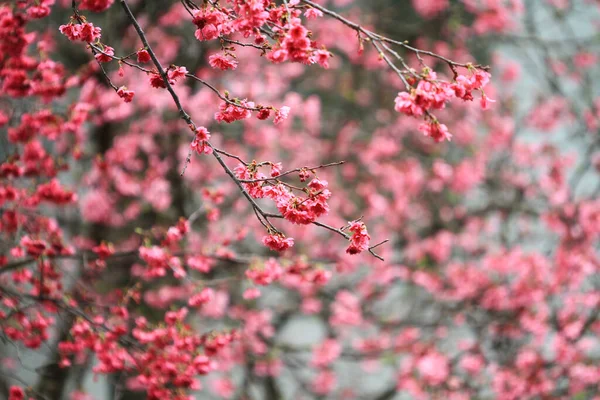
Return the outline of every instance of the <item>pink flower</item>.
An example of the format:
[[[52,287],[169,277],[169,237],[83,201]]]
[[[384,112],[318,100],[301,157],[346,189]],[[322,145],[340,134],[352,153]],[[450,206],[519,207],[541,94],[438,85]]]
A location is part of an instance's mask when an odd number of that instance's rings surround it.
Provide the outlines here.
[[[449,4],[448,0],[412,0],[412,5],[415,10],[420,15],[425,18],[429,19],[433,18],[448,8]]]
[[[97,41],[101,36],[101,28],[95,26],[91,23],[77,24],[73,24],[72,23],[65,25],[61,25],[58,30],[64,35],[71,41],[81,41],[89,43]]]
[[[583,69],[589,68],[597,64],[597,55],[591,52],[579,52],[574,56],[573,61],[576,67]]]
[[[515,62],[509,62],[504,69],[502,76],[502,80],[509,82],[511,82],[516,81],[519,77],[521,70],[520,64],[519,64]]]
[[[162,277],[166,275],[167,270],[169,267],[170,257],[164,249],[160,247],[156,246],[150,247],[140,247],[139,252],[140,258],[146,262],[148,269],[144,271],[144,275],[151,278]]]
[[[166,85],[161,75],[157,73],[150,73],[150,79],[149,77],[150,84],[152,87],[157,88],[166,88]]]
[[[213,264],[214,266],[215,261],[211,258],[200,256],[195,256],[188,258],[187,263],[190,268],[197,271],[204,273],[209,273],[212,269]]]
[[[321,66],[326,69],[330,68],[329,60],[332,56],[332,55],[329,51],[322,49],[318,50],[316,50],[313,54],[311,58],[312,62],[318,63]]]
[[[271,177],[276,177],[280,175],[282,170],[282,163],[280,162],[278,163],[272,163],[271,166]]]
[[[234,8],[238,16],[232,23],[233,29],[238,30],[246,37],[252,34],[258,37],[263,36],[257,34],[259,29],[266,23],[269,18],[270,14],[265,8],[269,6],[269,1],[259,0],[251,0],[247,1],[236,1]]]
[[[270,52],[267,54],[267,58],[272,62],[278,64],[276,63],[281,63],[287,60],[288,56],[288,52],[284,49],[278,48],[279,49],[274,49]]]
[[[320,10],[311,7],[305,11],[304,16],[308,19],[315,19],[323,16],[323,14]]]
[[[205,355],[201,354],[194,358],[193,364],[198,374],[202,375],[206,375],[211,371],[217,369],[217,363]]]
[[[301,182],[305,182],[310,176],[310,172],[306,169],[302,169],[299,173],[299,178]]]
[[[23,388],[22,388],[18,386],[11,386],[9,391],[9,395],[8,400],[24,400],[25,396],[25,392],[24,392]]]
[[[496,101],[492,99],[487,97],[485,93],[482,93],[481,99],[480,102],[481,107],[483,110],[487,110],[490,108],[490,104],[488,103],[495,103]]]
[[[227,399],[231,398],[235,392],[235,386],[231,380],[225,377],[214,380],[212,386],[215,393],[224,398]]]
[[[40,5],[36,5],[29,7],[27,10],[27,16],[33,19],[40,19],[45,17],[49,15],[51,10],[49,6],[45,4],[38,4]]]
[[[361,301],[356,295],[349,291],[345,290],[341,290],[337,294],[334,302],[331,306],[331,310],[332,314],[329,320],[332,326],[357,326],[363,323],[361,307]]]
[[[169,79],[169,83],[174,84],[175,84],[178,79],[183,78],[188,74],[188,70],[184,67],[180,66],[176,66],[175,68],[170,69],[167,73]]]
[[[290,110],[290,107],[284,106],[277,110],[273,121],[275,125],[277,125],[281,123],[288,118]]]
[[[316,394],[321,395],[326,395],[333,391],[337,382],[334,372],[326,370],[322,370],[315,378],[312,383],[312,389]]]
[[[49,202],[58,205],[62,205],[67,204],[73,202],[77,200],[77,195],[70,191],[66,190],[62,187],[57,179],[53,179],[49,182],[38,186],[36,194],[41,201]]]
[[[216,121],[222,122],[231,123],[238,120],[246,119],[251,117],[251,111],[247,108],[252,108],[256,105],[252,102],[249,102],[245,100],[239,101],[239,106],[233,104],[227,103],[222,103],[220,106],[220,112],[216,113],[214,117]]]
[[[112,198],[104,191],[96,190],[92,190],[86,194],[80,205],[81,210],[84,220],[96,223],[106,223],[110,221],[114,208],[114,203]]]
[[[113,58],[110,56],[114,56],[114,48],[113,48],[109,46],[104,46],[103,51],[102,53],[98,52],[95,56],[96,60],[99,62],[104,63],[112,61]]]
[[[283,272],[281,267],[275,259],[271,258],[263,264],[256,264],[246,271],[246,276],[250,279],[256,284],[265,286],[270,284],[280,278]]]
[[[369,246],[370,237],[367,231],[367,229],[364,223],[359,221],[350,222],[349,231],[353,233],[352,237],[350,239],[351,243],[347,249],[346,248],[346,253],[353,255],[368,250]]]
[[[395,111],[403,113],[410,116],[420,116],[424,114],[424,110],[414,102],[415,98],[406,92],[400,92],[395,99]]]
[[[224,70],[233,70],[237,68],[238,64],[237,60],[230,59],[225,56],[221,54],[214,54],[209,57],[209,63],[212,68]]]
[[[446,381],[450,374],[450,369],[447,357],[437,352],[433,351],[420,358],[417,363],[416,367],[423,380],[428,384],[434,386],[440,385]]]
[[[332,363],[341,355],[342,350],[342,346],[337,340],[333,339],[327,339],[313,350],[313,354],[311,362],[312,365],[318,368],[321,368],[329,366]]]
[[[176,66],[166,71],[167,79],[170,85],[175,85],[178,79],[185,77],[188,72],[187,67]],[[152,87],[157,88],[166,88],[167,86],[164,81],[163,77],[157,72],[151,72],[150,75],[150,83]]]
[[[441,142],[445,140],[451,141],[452,136],[449,132],[447,126],[436,121],[432,121],[424,123],[419,126],[419,130],[421,130],[425,136],[430,137],[436,142]]]
[[[64,35],[71,41],[75,41],[79,40],[81,33],[81,25],[77,24],[65,24],[67,25],[62,25],[59,27],[59,31]]]
[[[473,89],[482,89],[488,84],[490,80],[491,74],[485,71],[478,69],[477,68],[471,77],[471,82]]]
[[[131,90],[127,90],[126,86],[121,86],[117,91],[118,96],[120,97],[127,103],[131,102],[134,96],[135,92]]]
[[[188,304],[191,307],[198,307],[209,302],[213,300],[214,296],[214,290],[210,288],[204,288],[198,293],[194,295],[189,299]]]
[[[263,108],[258,112],[257,117],[259,120],[265,120],[269,118],[270,114],[270,109],[266,108]]]
[[[260,297],[261,295],[261,293],[259,289],[255,287],[253,287],[245,290],[243,294],[243,298],[247,300],[252,300]]]
[[[279,193],[273,192],[275,201],[280,212],[288,221],[297,224],[309,224],[313,222],[319,217],[328,213],[330,209],[326,201],[331,197],[331,193],[327,188],[329,182],[315,178],[308,185],[308,197],[304,199],[296,197],[283,190]]]
[[[101,28],[95,26],[91,23],[85,23],[81,25],[80,40],[86,42],[91,43],[97,41],[101,36]]]
[[[460,365],[465,371],[471,375],[476,375],[481,372],[485,365],[485,361],[482,356],[477,355],[469,354],[464,356],[461,360]]]
[[[198,127],[196,130],[196,135],[190,146],[192,150],[197,152],[199,155],[204,154],[212,154],[212,149],[207,143],[211,136],[208,130],[204,127]]]
[[[170,311],[166,313],[164,318],[165,322],[167,325],[172,326],[178,323],[179,322],[183,322],[189,311],[186,307],[184,307],[174,311]]]
[[[98,246],[92,247],[92,251],[98,256],[98,259],[103,260],[111,256],[115,252],[114,248],[112,244],[107,244],[103,242]]]
[[[318,299],[314,298],[308,298],[304,299],[301,305],[301,311],[305,314],[315,314],[320,312],[322,308],[322,304],[321,303]]]
[[[290,248],[294,245],[294,238],[286,238],[283,234],[275,233],[276,234],[271,234],[263,237],[262,241],[264,245],[268,247],[272,250],[281,252]]]
[[[113,4],[114,0],[82,0],[80,4],[80,9],[85,10],[90,10],[95,12],[99,12],[103,11],[107,9]]]
[[[182,217],[176,226],[171,226],[168,230],[165,239],[163,243],[165,245],[173,244],[179,242],[189,230],[189,222]]]
[[[220,36],[223,31],[229,29],[226,23],[228,19],[227,15],[220,11],[214,8],[203,8],[199,10],[193,10],[193,22],[196,26],[195,36],[199,41],[212,40]]]
[[[207,302],[201,309],[203,315],[207,317],[214,318],[219,318],[223,316],[227,312],[229,303],[229,296],[227,292],[222,290],[217,290],[211,301]]]
[[[149,53],[146,49],[142,49],[137,52],[137,59],[138,63],[146,63],[150,61],[151,61],[151,57]]]

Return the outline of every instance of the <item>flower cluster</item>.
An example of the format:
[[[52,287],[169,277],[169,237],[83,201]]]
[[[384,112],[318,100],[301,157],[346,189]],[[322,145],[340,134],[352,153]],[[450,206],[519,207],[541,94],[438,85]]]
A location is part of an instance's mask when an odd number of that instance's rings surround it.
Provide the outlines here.
[[[352,255],[360,253],[364,251],[368,250],[369,246],[370,237],[367,231],[367,229],[364,223],[360,221],[354,221],[350,222],[349,231],[353,233],[350,239],[351,243],[346,250],[347,253]]]
[[[170,85],[175,85],[178,79],[183,78],[188,74],[188,70],[184,67],[179,66],[175,66],[169,68],[166,72],[168,81]],[[167,87],[162,77],[159,73],[155,72],[150,74],[149,80],[152,87],[157,88],[165,88]]]
[[[158,246],[153,246],[151,247],[140,247],[139,252],[140,258],[147,264],[148,268],[144,275],[150,278],[163,277],[172,266],[179,264],[179,258],[170,256],[166,250]]]
[[[102,242],[101,244],[92,248],[92,251],[96,254],[98,258],[95,263],[96,266],[101,269],[106,266],[106,259],[113,255],[115,253],[114,246],[109,243]]]
[[[212,154],[212,149],[207,143],[211,136],[207,129],[204,127],[198,127],[195,132],[195,137],[190,145],[191,149],[199,154]]]
[[[424,136],[432,138],[437,143],[441,142],[445,140],[450,141],[453,135],[448,131],[447,125],[439,123],[436,119],[433,119],[420,124],[419,129],[423,134]]]
[[[28,348],[37,349],[50,338],[50,329],[53,325],[54,319],[38,311],[30,313],[18,312],[13,320],[15,325],[3,327],[4,334],[11,340],[18,341]]]
[[[221,122],[231,123],[235,121],[246,119],[251,117],[251,110],[248,108],[254,108],[256,103],[249,101],[245,100],[241,100],[238,105],[230,104],[232,103],[225,102],[220,105],[220,111],[216,113],[214,117],[216,121]]]
[[[95,54],[95,58],[98,62],[102,63],[106,63],[112,61],[114,54],[114,48],[113,48],[109,46],[103,46],[102,52],[99,52]]]
[[[307,198],[301,198],[289,195],[280,195],[275,191],[268,192],[277,194],[274,199],[281,214],[289,221],[296,224],[309,224],[313,222],[319,217],[327,214],[329,210],[327,201],[331,196],[331,192],[327,189],[328,185],[327,181],[314,178],[307,186]]]
[[[481,105],[484,110],[488,108],[489,102],[494,102],[486,96],[483,89],[489,81],[490,74],[485,71],[470,66],[471,76],[457,75],[453,83],[438,80],[436,73],[427,69],[423,72],[417,85],[408,92],[400,92],[395,99],[395,110],[406,115],[418,117],[425,116],[426,120],[419,128],[425,136],[430,137],[436,141],[450,140],[452,136],[444,124],[440,124],[431,113],[432,110],[440,110],[445,108],[447,102],[454,98],[458,98],[467,101],[473,100],[472,91],[477,90],[482,92]],[[411,80],[415,80],[414,76]]]
[[[256,284],[264,286],[268,285],[278,280],[283,274],[283,270],[279,264],[275,259],[271,258],[264,263],[257,263],[247,270],[246,271],[246,277]]]
[[[110,7],[114,2],[114,0],[82,0],[79,5],[80,9],[85,10],[89,10],[95,12],[100,12],[104,11]]]
[[[473,100],[472,92],[479,89],[482,93],[483,98],[484,97],[483,88],[489,83],[490,75],[488,72],[479,69],[471,68],[472,73],[468,76],[462,75],[457,76],[454,83],[450,86],[454,92],[457,98],[467,101]]]
[[[309,287],[312,288],[326,285],[332,277],[331,271],[321,268],[301,260],[295,260],[295,262],[286,268],[282,284],[287,287],[305,290]]]
[[[166,234],[162,244],[165,246],[173,245],[177,243],[182,240],[185,235],[190,231],[190,226],[189,221],[184,218],[180,218],[176,225],[169,227]]]
[[[77,200],[77,195],[70,191],[63,189],[58,180],[57,179],[53,179],[47,183],[38,186],[36,194],[39,200],[40,201],[52,203],[58,205],[62,205],[66,204],[71,203]]]
[[[223,34],[228,34],[232,32],[231,24],[229,24],[229,19],[228,15],[215,8],[204,7],[198,10],[193,10],[193,22],[196,26],[195,37],[201,41],[206,41],[215,39]]]
[[[329,212],[329,206],[327,202],[331,196],[327,181],[315,177],[303,188],[292,186],[283,182],[278,178],[282,173],[282,163],[267,162],[259,164],[254,162],[250,164],[239,164],[234,171],[237,178],[241,180],[244,188],[250,196],[258,199],[267,198],[272,200],[283,218],[294,224],[307,225],[312,223]],[[268,235],[263,237],[262,241],[264,245],[275,251],[284,251],[294,245],[294,239],[286,237],[271,226],[272,229]],[[309,177],[310,173],[305,167],[299,170],[300,180],[304,182]],[[260,171],[260,167],[267,165],[271,167],[270,179]],[[298,196],[293,193],[294,189],[303,193]]]
[[[151,57],[147,49],[139,49],[136,54],[138,63],[147,63],[151,61]]]
[[[281,252],[289,248],[293,247],[294,243],[294,238],[287,238],[281,233],[270,234],[271,235],[264,236],[262,240],[263,244],[272,250]]]
[[[15,386],[11,386],[9,391],[9,395],[8,400],[24,400],[25,398],[25,392],[22,387]]]
[[[45,17],[50,14],[50,7],[54,4],[55,0],[42,0],[32,4],[26,11],[27,16],[32,19],[40,19]]]
[[[233,28],[247,36],[251,34],[256,34],[256,31],[264,25],[270,17],[270,13],[266,9],[272,4],[267,0],[235,0],[234,3],[233,10],[237,17],[233,22]],[[257,39],[262,38],[262,36],[257,35]]]
[[[277,110],[273,121],[274,124],[277,125],[281,123],[287,119],[289,115],[290,109],[290,107],[284,106]]]
[[[237,332],[225,333],[212,333],[208,335],[200,335],[194,332],[190,326],[185,324],[184,319],[187,314],[186,307],[178,311],[167,312],[164,318],[164,324],[154,327],[143,317],[137,317],[130,335],[140,344],[133,348],[127,348],[127,340],[125,336],[128,331],[129,313],[125,307],[116,307],[112,310],[112,316],[109,320],[99,316],[90,321],[81,319],[74,324],[70,332],[73,340],[61,342],[59,348],[62,359],[60,365],[64,367],[70,366],[74,360],[77,363],[83,362],[87,351],[93,350],[99,362],[94,367],[95,373],[121,373],[126,372],[132,375],[131,386],[145,390],[148,399],[157,400],[166,398],[187,399],[187,395],[181,395],[183,389],[201,389],[201,384],[197,377],[215,370],[217,365],[213,358],[223,349],[239,338]]]
[[[124,102],[128,103],[132,101],[135,94],[135,92],[131,90],[128,90],[125,86],[121,86],[117,91],[117,95],[122,98]]]
[[[222,54],[214,54],[209,57],[209,63],[212,67],[216,69],[227,70],[233,70],[237,68],[238,64],[236,60],[226,56]]]
[[[430,72],[426,79],[420,80],[416,88],[412,89],[410,93],[406,92],[400,92],[395,100],[395,111],[403,113],[409,116],[421,116],[433,109],[443,109],[448,101],[455,95],[448,85],[435,82],[436,76],[435,72]]]
[[[200,9],[192,10],[192,21],[196,26],[195,37],[201,41],[209,41],[238,32],[242,33],[244,37],[253,35],[255,44],[267,48],[272,47],[271,51],[267,54],[267,58],[274,63],[280,63],[286,61],[298,62],[306,64],[318,63],[325,68],[329,67],[330,52],[323,48],[318,48],[317,44],[310,39],[310,33],[300,19],[301,11],[291,5],[283,5],[277,6],[266,0],[235,0],[232,9],[205,6]],[[225,69],[233,69],[237,68],[237,62],[220,55],[212,55],[210,59],[210,65],[214,68]],[[272,46],[265,43],[267,39],[261,34],[260,29],[269,22],[275,25],[276,43]],[[309,8],[305,14],[307,19],[323,16],[319,10]]]
[[[65,25],[61,25],[58,30],[64,35],[71,41],[80,41],[88,43],[93,43],[100,39],[101,35],[101,28],[94,26],[91,22],[80,23],[82,24],[72,22]]]
[[[313,353],[311,363],[314,367],[323,368],[328,366],[338,359],[342,352],[342,347],[339,341],[332,339],[327,339],[319,345],[313,349]]]
[[[189,299],[188,304],[191,307],[199,307],[209,302],[214,299],[215,294],[213,289],[209,288],[204,288],[199,292],[195,294]]]
[[[273,200],[281,214],[284,218],[293,223],[306,225],[312,223],[318,218],[328,213],[329,209],[327,201],[331,196],[327,181],[314,178],[306,187],[304,190],[306,197],[296,197],[289,188],[279,182],[274,185],[255,183],[244,183],[246,189],[253,197],[260,198],[266,197]],[[256,165],[245,166],[240,164],[235,170],[238,178],[245,180],[260,180],[266,177],[257,171]]]
[[[278,46],[274,47],[267,57],[274,63],[280,63],[288,60],[307,64],[311,63],[311,57],[313,50],[311,41],[308,37],[308,31],[302,24],[299,18],[293,18],[286,27],[284,36]]]

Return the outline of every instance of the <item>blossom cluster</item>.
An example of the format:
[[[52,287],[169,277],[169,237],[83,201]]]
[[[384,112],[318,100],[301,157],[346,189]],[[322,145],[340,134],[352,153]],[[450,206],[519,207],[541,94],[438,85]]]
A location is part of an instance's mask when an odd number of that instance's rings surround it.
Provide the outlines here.
[[[236,0],[230,10],[221,6],[205,6],[192,12],[192,21],[196,27],[195,36],[199,41],[208,41],[239,32],[245,37],[254,36],[254,44],[272,49],[267,53],[267,58],[274,63],[289,61],[310,64],[316,63],[325,68],[329,68],[329,60],[331,53],[324,48],[319,48],[316,42],[310,40],[310,32],[302,23],[300,9],[296,8],[294,4],[276,6],[269,1],[261,0],[244,1]],[[225,70],[237,68],[237,62],[222,55],[213,55],[210,59],[211,66]],[[267,40],[261,29],[267,24],[275,26],[275,43],[267,45]],[[318,10],[309,8],[305,14],[307,18],[312,18],[323,14]]]
[[[395,99],[395,110],[406,115],[418,117],[425,116],[426,121],[419,128],[425,136],[430,137],[436,142],[449,141],[452,137],[446,125],[442,124],[431,114],[431,110],[440,110],[445,108],[446,104],[454,98],[461,99],[467,101],[473,100],[473,90],[481,91],[481,107],[485,110],[492,99],[488,99],[483,90],[489,81],[490,73],[470,66],[470,76],[457,75],[453,83],[438,80],[436,72],[426,69],[419,78],[417,85],[408,92],[404,91],[399,93]]]
[[[357,254],[362,252],[368,250],[369,246],[370,236],[364,223],[359,221],[352,221],[348,229],[352,234],[350,239],[351,243],[346,252],[349,254]]]
[[[186,308],[165,313],[164,324],[153,326],[143,317],[135,317],[133,330],[128,328],[130,317],[126,307],[115,307],[110,318],[106,319],[99,316],[90,321],[81,319],[74,324],[70,332],[73,339],[59,343],[62,368],[83,361],[87,351],[93,350],[98,361],[94,368],[95,373],[127,373],[132,375],[129,386],[144,388],[148,399],[156,400],[165,398],[188,399],[188,395],[182,394],[182,389],[201,389],[201,385],[197,377],[208,373],[216,369],[217,364],[214,358],[218,352],[240,338],[237,332],[199,334],[183,321],[188,312]],[[128,342],[130,338],[135,340],[140,344],[130,349]]]
[[[101,38],[101,28],[93,25],[94,24],[89,22],[81,23],[76,23],[70,22],[69,24],[63,25],[59,27],[60,32],[67,37],[70,41],[80,41],[88,43],[93,43],[97,41]]]

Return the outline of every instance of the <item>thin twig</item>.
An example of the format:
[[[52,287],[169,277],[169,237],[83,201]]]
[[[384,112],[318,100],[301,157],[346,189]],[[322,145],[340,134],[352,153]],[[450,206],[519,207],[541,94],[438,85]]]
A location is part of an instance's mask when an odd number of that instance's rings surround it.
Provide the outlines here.
[[[314,167],[301,167],[290,170],[282,173],[274,177],[255,179],[244,180],[240,180],[240,182],[245,183],[253,183],[278,180],[279,178],[293,173],[302,171],[303,170],[307,170],[311,171],[323,168],[334,166],[341,165],[345,163],[345,161],[339,161],[321,165]]]

